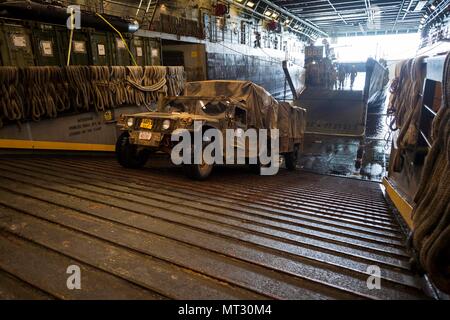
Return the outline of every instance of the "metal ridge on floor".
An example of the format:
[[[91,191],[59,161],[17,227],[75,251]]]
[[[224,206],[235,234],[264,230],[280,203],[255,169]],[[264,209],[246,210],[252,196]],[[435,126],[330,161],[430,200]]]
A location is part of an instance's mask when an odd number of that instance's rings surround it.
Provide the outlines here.
[[[218,168],[209,181],[201,182],[187,180],[180,169],[158,161],[140,170],[123,169],[111,158],[32,157],[0,160],[0,279],[0,294],[10,298],[109,299],[426,299],[422,290],[423,280],[411,272],[409,262],[410,257],[401,228],[385,201],[379,184],[370,182],[314,174],[300,171],[292,173],[283,170],[276,176],[264,177],[253,175],[244,168]],[[67,290],[67,267],[74,264],[81,267],[83,290]],[[370,289],[367,284],[368,272],[373,265],[381,269],[381,289]]]

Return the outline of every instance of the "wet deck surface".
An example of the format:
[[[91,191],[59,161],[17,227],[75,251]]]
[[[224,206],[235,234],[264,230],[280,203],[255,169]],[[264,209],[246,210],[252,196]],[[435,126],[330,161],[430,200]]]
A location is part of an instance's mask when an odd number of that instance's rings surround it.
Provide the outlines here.
[[[283,169],[277,177],[254,176],[244,168],[219,168],[208,182],[194,182],[186,179],[179,168],[149,166],[140,171],[120,168],[113,159],[30,158],[32,159],[0,159],[0,298],[123,299],[355,299],[409,299],[424,298],[421,289],[422,281],[411,273],[403,235],[385,203],[378,184],[374,183],[302,172],[289,173]],[[368,290],[366,269],[371,265],[380,266],[382,273],[381,290]],[[81,269],[81,290],[67,290],[68,265],[78,265]]]
[[[391,148],[387,115],[388,97],[386,97],[385,103],[374,107],[368,108],[367,113],[365,136],[360,138],[356,138],[340,136],[305,134],[305,143],[301,160],[301,165],[304,170],[322,174],[330,174],[380,182],[387,173]],[[358,75],[359,85],[363,78]]]

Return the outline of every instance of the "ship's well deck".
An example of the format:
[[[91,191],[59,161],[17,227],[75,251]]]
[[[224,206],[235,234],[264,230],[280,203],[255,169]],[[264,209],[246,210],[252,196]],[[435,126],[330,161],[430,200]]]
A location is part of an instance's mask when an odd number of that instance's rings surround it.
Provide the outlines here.
[[[179,168],[150,165],[142,170],[123,169],[111,158],[32,158],[0,159],[0,296],[4,298],[123,299],[263,299],[268,298],[291,299],[410,299],[423,298],[422,281],[410,271],[409,257],[400,228],[384,199],[379,184],[336,177],[318,175],[299,171],[292,173],[282,170],[278,176],[262,177],[253,175],[244,168],[219,168],[207,183],[187,180]],[[77,264],[81,269],[81,290],[68,290],[66,268]],[[370,290],[367,285],[367,268],[373,264],[381,268],[381,289]]]

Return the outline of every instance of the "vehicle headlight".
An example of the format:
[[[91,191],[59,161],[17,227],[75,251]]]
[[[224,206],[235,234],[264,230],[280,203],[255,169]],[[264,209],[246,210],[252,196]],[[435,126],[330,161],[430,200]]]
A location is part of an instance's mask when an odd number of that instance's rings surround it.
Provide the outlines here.
[[[134,118],[128,118],[127,121],[127,125],[128,127],[132,127],[134,123]]]
[[[164,130],[166,130],[170,128],[171,122],[171,121],[167,119],[163,121],[162,128]]]

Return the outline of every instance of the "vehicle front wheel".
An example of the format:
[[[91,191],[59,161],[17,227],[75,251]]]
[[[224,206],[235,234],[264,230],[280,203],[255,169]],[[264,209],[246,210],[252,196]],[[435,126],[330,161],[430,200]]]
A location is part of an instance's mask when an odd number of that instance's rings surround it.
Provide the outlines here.
[[[144,166],[148,160],[150,154],[144,150],[138,150],[137,146],[130,143],[129,138],[129,133],[124,131],[119,137],[117,141],[115,150],[116,152],[116,157],[120,165],[126,168],[139,168]]]
[[[214,165],[212,164],[207,164],[202,157],[202,163],[198,164],[194,164],[194,158],[193,153],[191,157],[192,164],[185,164],[183,165],[183,169],[186,175],[190,178],[194,180],[198,180],[201,181],[205,180],[211,175]],[[206,145],[206,143],[203,143],[203,149]],[[195,150],[193,145],[191,150]],[[203,155],[203,151],[202,149],[202,153]]]
[[[292,152],[287,153],[284,155],[286,168],[290,171],[295,171],[297,167],[299,159],[299,146],[295,144],[294,149]]]
[[[192,179],[202,181],[207,179],[211,174],[213,169],[213,165],[212,165],[204,163],[202,164],[196,164],[184,165],[184,170],[187,176]]]

